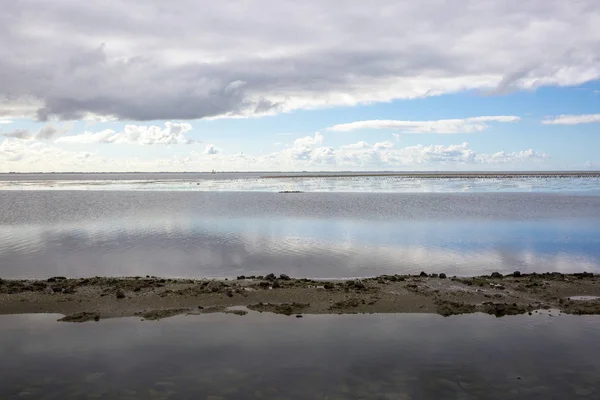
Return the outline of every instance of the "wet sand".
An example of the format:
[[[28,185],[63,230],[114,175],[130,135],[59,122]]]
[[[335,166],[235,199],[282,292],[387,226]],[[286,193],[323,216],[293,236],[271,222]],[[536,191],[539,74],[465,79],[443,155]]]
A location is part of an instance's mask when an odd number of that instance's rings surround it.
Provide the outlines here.
[[[155,320],[181,314],[196,314],[216,312],[225,312],[244,316],[247,310],[276,313],[299,317],[305,314],[397,313],[435,313],[445,316],[468,313],[482,312],[498,316],[533,313],[539,310],[556,310],[557,314],[600,314],[600,291],[600,276],[589,273],[567,274],[558,273],[501,275],[497,273],[488,276],[466,277],[451,277],[423,272],[419,275],[385,275],[377,277],[351,280],[326,280],[294,279],[284,275],[273,275],[216,280],[171,279],[154,277],[116,278],[99,277],[74,279],[56,277],[45,280],[0,280],[0,314],[57,313],[65,315],[61,320],[67,322],[97,321],[106,318],[137,316],[146,320]],[[589,296],[582,299],[568,299],[574,296]]]

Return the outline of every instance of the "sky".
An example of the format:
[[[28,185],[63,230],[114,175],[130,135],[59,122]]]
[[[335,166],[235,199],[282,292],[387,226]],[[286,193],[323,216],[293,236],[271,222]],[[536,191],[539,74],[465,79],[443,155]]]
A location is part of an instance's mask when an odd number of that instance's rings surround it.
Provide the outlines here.
[[[220,2],[199,0],[121,0],[93,2],[70,0],[24,0],[3,2],[0,17],[0,172],[221,171],[385,171],[586,170],[600,170],[600,3],[596,0],[429,0],[415,1],[379,0],[232,0]]]

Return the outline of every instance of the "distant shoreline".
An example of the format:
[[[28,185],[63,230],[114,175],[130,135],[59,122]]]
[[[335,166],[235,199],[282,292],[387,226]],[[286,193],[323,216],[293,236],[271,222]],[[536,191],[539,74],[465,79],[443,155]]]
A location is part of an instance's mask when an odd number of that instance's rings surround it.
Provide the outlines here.
[[[252,276],[229,279],[175,279],[151,277],[119,278],[101,277],[70,279],[63,277],[56,277],[43,280],[0,280],[0,314],[58,313],[66,316],[60,320],[68,322],[83,322],[116,317],[137,317],[147,320],[154,320],[181,314],[199,314],[220,312],[244,315],[250,311],[269,312],[285,315],[379,313],[436,313],[444,316],[480,312],[498,316],[534,313],[538,310],[557,310],[554,312],[582,315],[600,315],[600,296],[600,280],[600,276],[591,273],[565,274],[560,273],[522,274],[518,272],[504,276],[498,273],[484,276],[466,277],[447,277],[443,274],[397,275],[383,275],[378,277],[347,280],[318,280],[291,278],[285,275]],[[571,296],[584,296],[576,300]]]
[[[600,177],[600,172],[578,172],[573,171],[569,172],[458,172],[428,173],[424,172],[376,173],[354,173],[342,174],[328,173],[306,174],[272,175],[265,175],[260,178],[268,179],[301,178],[332,178],[375,177],[395,177],[410,178],[431,179],[440,178],[447,179],[449,178],[462,179],[504,178],[535,178],[539,177],[566,178]]]

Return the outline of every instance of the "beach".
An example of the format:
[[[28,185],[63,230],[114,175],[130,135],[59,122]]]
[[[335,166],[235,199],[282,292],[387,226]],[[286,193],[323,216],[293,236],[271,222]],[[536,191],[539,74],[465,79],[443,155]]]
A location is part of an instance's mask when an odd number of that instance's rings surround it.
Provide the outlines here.
[[[600,292],[600,277],[591,273],[563,274],[559,273],[502,275],[498,273],[474,277],[447,277],[443,274],[428,274],[424,272],[418,275],[386,275],[372,278],[337,280],[294,279],[284,275],[274,275],[203,280],[148,277],[120,278],[90,278],[68,279],[64,277],[55,277],[44,280],[0,280],[0,314],[57,313],[65,315],[62,321],[83,322],[108,318],[137,316],[150,321],[181,314],[196,314],[221,312],[245,315],[248,310],[289,315],[379,313],[435,313],[445,316],[480,312],[498,316],[528,314],[541,310],[555,309],[557,313],[576,314],[600,314]]]

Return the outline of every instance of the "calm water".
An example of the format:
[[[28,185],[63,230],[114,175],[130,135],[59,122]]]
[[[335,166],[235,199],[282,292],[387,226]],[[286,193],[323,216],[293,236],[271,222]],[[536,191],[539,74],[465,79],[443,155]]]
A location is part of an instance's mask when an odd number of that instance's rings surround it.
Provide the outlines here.
[[[424,179],[417,174],[411,177],[385,176],[326,176],[334,174],[320,173],[321,177],[289,178],[287,173],[256,173],[220,173],[215,175],[207,173],[179,173],[65,174],[0,174],[0,190],[88,190],[195,191],[276,192],[286,190],[309,192],[329,192],[346,193],[350,192],[385,193],[424,193],[435,192],[442,193],[485,192],[571,192],[600,194],[600,178],[598,174],[579,177],[563,177],[543,176],[488,178],[446,178]],[[265,180],[263,176],[271,176]]]
[[[178,317],[157,322],[141,322],[136,319],[117,319],[76,325],[56,322],[57,315],[0,316],[0,398],[5,399],[224,399],[492,399],[597,399],[600,394],[600,348],[597,344],[600,326],[596,317],[555,316],[542,315],[496,318],[479,314],[445,318],[435,315],[365,315],[288,317],[253,313],[247,316],[217,315]]]
[[[277,272],[299,277],[338,277],[369,276],[388,273],[442,272],[459,275],[520,271],[600,272],[600,196],[539,193],[314,193],[288,194],[252,192],[100,191],[0,191],[0,277],[27,277],[113,275],[155,275],[189,277],[250,275]]]

